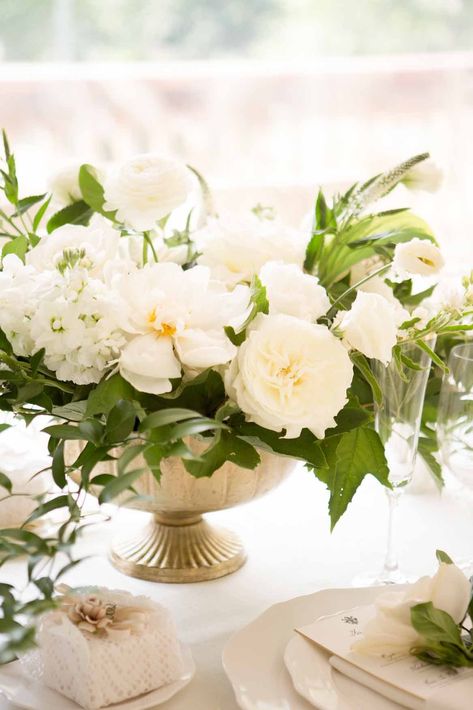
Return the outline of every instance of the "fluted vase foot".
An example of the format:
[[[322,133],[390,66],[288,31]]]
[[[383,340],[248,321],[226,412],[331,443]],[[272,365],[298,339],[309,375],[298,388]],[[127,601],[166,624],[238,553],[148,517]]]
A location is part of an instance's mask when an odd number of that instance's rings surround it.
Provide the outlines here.
[[[128,575],[150,581],[172,583],[183,583],[212,580],[230,574],[242,566],[246,559],[246,554],[238,537],[230,531],[210,525],[201,515],[185,513],[156,513],[150,522],[133,537],[114,541],[110,555],[112,564],[120,571]]]

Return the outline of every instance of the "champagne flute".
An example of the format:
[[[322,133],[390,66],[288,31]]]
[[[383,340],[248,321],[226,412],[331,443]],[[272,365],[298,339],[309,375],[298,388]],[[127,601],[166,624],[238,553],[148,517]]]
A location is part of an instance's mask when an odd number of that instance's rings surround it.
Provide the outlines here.
[[[374,576],[356,578],[355,584],[367,585],[401,583],[408,581],[400,571],[395,541],[395,512],[401,495],[412,478],[415,466],[425,392],[431,365],[431,357],[414,343],[401,344],[401,352],[406,362],[410,361],[412,367],[398,366],[394,359],[386,366],[376,360],[371,365],[382,391],[383,401],[376,409],[375,427],[385,448],[385,453],[389,470],[389,480],[393,489],[386,489],[388,504],[387,539],[384,566],[380,573]],[[429,342],[430,347],[435,346],[432,338]]]

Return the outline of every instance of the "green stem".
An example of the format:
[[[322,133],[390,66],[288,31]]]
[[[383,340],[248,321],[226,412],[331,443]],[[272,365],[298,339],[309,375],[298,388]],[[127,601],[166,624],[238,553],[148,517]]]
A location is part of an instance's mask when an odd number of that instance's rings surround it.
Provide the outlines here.
[[[328,317],[331,317],[331,314],[337,304],[343,301],[346,296],[350,293],[355,290],[375,276],[379,275],[388,271],[392,264],[392,262],[388,263],[365,277],[350,287],[339,296],[332,304],[327,314]]]

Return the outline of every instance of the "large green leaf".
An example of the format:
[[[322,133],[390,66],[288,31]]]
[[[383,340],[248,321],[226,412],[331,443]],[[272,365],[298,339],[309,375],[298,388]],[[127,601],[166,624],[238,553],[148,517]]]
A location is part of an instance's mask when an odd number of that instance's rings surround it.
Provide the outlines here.
[[[50,233],[62,226],[66,224],[81,225],[87,225],[93,213],[92,209],[90,207],[84,200],[80,200],[69,205],[54,214],[47,222],[47,231]]]
[[[200,461],[185,460],[184,464],[186,468],[193,476],[197,478],[210,476],[227,461],[232,462],[244,468],[253,469],[260,463],[260,457],[258,453],[252,445],[229,432],[224,431],[217,434],[212,444],[208,447],[206,451],[200,454]]]
[[[93,166],[85,164],[81,166],[79,173],[79,184],[83,199],[92,210],[101,214],[113,221],[116,213],[104,210],[104,190],[97,178],[97,172]]]
[[[103,379],[91,392],[88,399],[86,412],[88,416],[104,413],[108,414],[112,408],[116,405],[119,400],[133,400],[135,396],[135,391],[131,384],[126,381],[121,375],[116,374],[107,379]]]
[[[431,641],[443,643],[449,643],[457,645],[461,645],[461,636],[459,627],[448,613],[442,610],[435,608],[432,602],[427,602],[416,605],[411,608],[411,623],[421,636]]]
[[[342,434],[336,448],[336,463],[335,472],[329,486],[331,495],[329,505],[332,529],[346,510],[363,478],[368,474],[372,474],[384,485],[390,487],[389,480],[389,471],[384,452],[384,448],[378,434],[372,429],[361,427]]]

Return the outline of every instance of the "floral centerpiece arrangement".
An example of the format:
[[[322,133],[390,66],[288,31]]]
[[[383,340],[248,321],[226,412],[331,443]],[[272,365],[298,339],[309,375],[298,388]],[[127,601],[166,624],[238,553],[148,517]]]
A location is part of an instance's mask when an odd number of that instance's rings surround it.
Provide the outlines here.
[[[429,225],[406,209],[373,212],[373,205],[402,182],[411,185],[422,180],[425,153],[334,198],[330,205],[319,190],[310,230],[290,228],[261,204],[245,215],[215,214],[207,184],[197,171],[183,164],[151,155],[138,156],[106,172],[85,164],[56,178],[51,193],[24,197],[19,189],[14,157],[5,137],[2,175],[5,203],[0,213],[2,246],[0,280],[0,407],[30,420],[46,413],[57,420],[44,430],[49,434],[53,481],[58,492],[39,500],[29,522],[57,509],[66,514],[57,535],[44,540],[25,528],[2,531],[0,542],[2,561],[27,553],[29,577],[40,597],[24,605],[9,585],[0,585],[7,643],[4,659],[32,640],[33,631],[27,617],[51,605],[55,580],[73,561],[45,575],[43,561],[70,552],[83,525],[83,493],[99,487],[99,502],[108,502],[132,487],[144,471],[133,464],[140,455],[159,482],[162,462],[172,456],[181,458],[193,477],[209,477],[228,460],[247,470],[258,466],[261,450],[301,460],[328,487],[331,524],[335,526],[367,473],[389,486],[384,448],[373,426],[373,406],[383,396],[369,363],[372,358],[387,364],[393,357],[401,371],[417,366],[403,354],[403,343],[414,343],[443,368],[442,358],[428,345],[431,334],[452,338],[471,328],[467,317],[472,311],[472,288],[468,279],[454,304],[423,307],[434,291],[433,278],[444,262]],[[436,377],[427,397],[420,450],[438,477],[434,433]],[[116,459],[118,476],[94,473],[98,463]],[[64,455],[70,440],[85,442],[72,464]],[[189,437],[199,437],[205,447],[197,452],[189,445]],[[12,482],[0,473],[0,484],[8,495]],[[413,281],[419,276],[428,279],[420,291]]]

